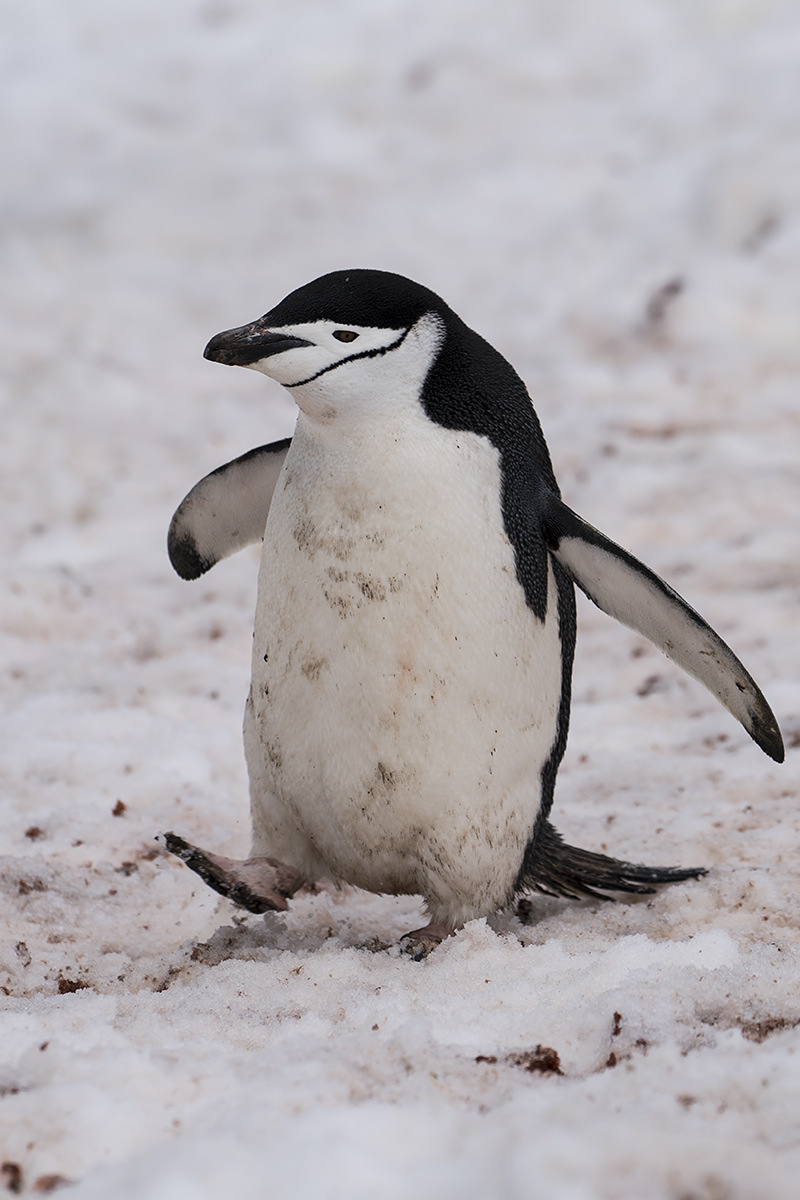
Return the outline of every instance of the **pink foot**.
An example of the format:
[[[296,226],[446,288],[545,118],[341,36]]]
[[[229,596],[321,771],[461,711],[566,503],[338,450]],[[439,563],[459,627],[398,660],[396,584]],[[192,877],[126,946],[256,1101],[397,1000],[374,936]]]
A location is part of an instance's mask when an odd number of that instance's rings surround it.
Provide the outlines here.
[[[404,935],[401,941],[405,943],[404,949],[416,961],[420,961],[424,958],[447,937],[451,936],[455,932],[452,928],[441,923],[431,921],[427,926],[410,932]]]
[[[244,860],[233,860],[206,852],[173,833],[169,832],[163,835],[163,844],[201,878],[211,888],[251,912],[284,911],[289,907],[287,901],[305,882],[301,875],[291,867],[269,858],[261,857]]]

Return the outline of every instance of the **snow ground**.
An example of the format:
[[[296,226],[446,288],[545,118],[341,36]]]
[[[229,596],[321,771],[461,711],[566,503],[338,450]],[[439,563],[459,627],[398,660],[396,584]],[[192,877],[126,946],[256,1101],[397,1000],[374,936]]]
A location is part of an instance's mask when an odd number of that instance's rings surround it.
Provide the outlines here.
[[[290,6],[253,0],[0,1],[2,39],[2,496],[3,914],[0,920],[0,1146],[6,1182],[33,1194],[70,1179],[75,1198],[261,1197],[719,1200],[796,1197],[800,1155],[800,923],[797,796],[800,713],[797,534],[800,352],[800,17],[794,0],[377,0],[297,0]],[[265,379],[202,361],[209,335],[250,319],[320,272],[349,265],[396,269],[433,287],[512,360],[531,387],[567,502],[670,579],[731,643],[766,691],[787,737],[787,763],[772,765],[710,697],[641,641],[582,604],[571,743],[556,795],[555,820],[569,840],[629,858],[711,866],[709,877],[637,902],[603,906],[535,899],[528,925],[508,915],[472,924],[420,965],[399,954],[395,940],[421,916],[416,901],[325,891],[298,899],[285,919],[241,917],[153,843],[165,827],[229,854],[248,850],[246,784],[239,729],[247,682],[257,557],[246,552],[189,586],[171,572],[163,546],[169,517],[186,490],[216,464],[292,429],[292,402]]]

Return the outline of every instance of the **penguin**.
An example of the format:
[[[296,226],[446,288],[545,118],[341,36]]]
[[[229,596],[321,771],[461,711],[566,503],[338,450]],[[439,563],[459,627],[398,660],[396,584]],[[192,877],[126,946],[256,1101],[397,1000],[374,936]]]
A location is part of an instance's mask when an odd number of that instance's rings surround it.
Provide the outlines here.
[[[704,874],[705,868],[647,867],[567,845],[550,821],[556,776],[567,742],[576,623],[575,584],[604,612],[640,633],[707,688],[776,763],[785,757],[780,730],[766,699],[740,661],[704,619],[646,565],[587,523],[563,502],[538,417],[524,384],[511,365],[432,291],[395,273],[362,269],[331,272],[294,291],[258,320],[213,336],[203,355],[214,362],[257,370],[284,385],[299,407],[294,436],[253,450],[203,477],[178,507],[167,535],[170,561],[182,579],[196,579],[234,551],[263,539],[244,739],[250,786],[253,854],[244,862],[222,858],[168,832],[164,844],[213,888],[250,912],[283,911],[299,888],[325,879],[385,894],[420,894],[430,923],[406,935],[408,948],[419,958],[466,922],[504,909],[526,892],[611,899],[610,892],[637,894]]]

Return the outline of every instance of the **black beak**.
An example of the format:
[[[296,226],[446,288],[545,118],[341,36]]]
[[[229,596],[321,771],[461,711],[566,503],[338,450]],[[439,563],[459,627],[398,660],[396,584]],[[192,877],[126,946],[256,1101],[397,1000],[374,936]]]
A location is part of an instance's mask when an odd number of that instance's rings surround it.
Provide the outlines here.
[[[225,364],[245,366],[293,348],[311,345],[309,341],[277,332],[273,332],[263,326],[260,319],[251,324],[221,332],[211,339],[204,350],[204,358]]]

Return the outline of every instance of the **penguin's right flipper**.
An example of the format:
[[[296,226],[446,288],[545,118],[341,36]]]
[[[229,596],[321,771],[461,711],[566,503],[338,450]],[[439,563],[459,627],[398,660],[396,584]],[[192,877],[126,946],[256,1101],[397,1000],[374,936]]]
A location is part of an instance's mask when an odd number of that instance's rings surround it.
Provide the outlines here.
[[[604,893],[617,891],[632,894],[653,894],[655,886],[677,882],[705,875],[708,871],[704,868],[652,867],[631,863],[568,845],[551,823],[546,820],[537,836],[530,856],[526,862],[520,882],[521,888],[532,888],[545,894],[573,898],[589,897],[606,900],[614,899]]]
[[[173,567],[182,578],[189,580],[198,578],[220,560],[262,539],[273,493],[291,442],[291,437],[252,450],[213,471],[198,482],[183,500],[173,516],[168,533],[168,554]]]
[[[635,557],[580,518],[553,493],[548,493],[543,504],[542,521],[548,547],[579,587],[601,610],[650,639],[663,653],[700,682],[728,709],[765,753],[777,762],[784,761],[784,746],[776,718],[758,686],[731,649],[695,610],[663,580]]]

